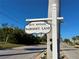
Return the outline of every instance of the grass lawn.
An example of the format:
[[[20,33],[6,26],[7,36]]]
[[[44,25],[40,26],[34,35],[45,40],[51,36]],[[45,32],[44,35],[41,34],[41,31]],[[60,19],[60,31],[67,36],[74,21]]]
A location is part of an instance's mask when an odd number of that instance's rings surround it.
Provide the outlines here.
[[[8,43],[0,42],[0,49],[6,49],[10,48],[23,46],[24,45],[16,44]]]

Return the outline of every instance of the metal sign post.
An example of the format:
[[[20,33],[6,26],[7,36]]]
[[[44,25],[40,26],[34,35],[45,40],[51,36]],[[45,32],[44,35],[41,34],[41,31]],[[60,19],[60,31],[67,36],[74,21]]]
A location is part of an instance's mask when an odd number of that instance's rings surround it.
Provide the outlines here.
[[[49,1],[48,12],[48,18],[44,18],[34,19],[26,19],[26,21],[30,22],[34,22],[45,21],[49,21],[47,22],[51,24],[52,31],[51,29],[50,33],[47,33],[47,59],[58,59],[58,47],[57,43],[58,37],[58,32],[59,30],[58,23],[59,25],[58,20],[59,22],[62,18],[63,20],[63,17],[59,17],[59,0],[47,0]],[[52,39],[52,52],[50,48],[51,41],[50,43],[50,39]]]
[[[27,22],[33,22],[29,24],[25,28],[25,32],[29,34],[32,34],[32,33],[38,33],[38,32],[41,33],[42,32],[42,33],[46,33],[50,31],[51,28],[53,29],[51,31],[52,31],[52,45],[53,46],[52,48],[53,50],[51,55],[50,54],[48,54],[50,50],[51,51],[51,49],[49,50],[49,49],[47,49],[48,51],[47,51],[47,58],[50,58],[50,59],[57,59],[58,58],[58,54],[57,54],[57,39],[59,38],[57,37],[59,35],[57,34],[58,28],[57,28],[57,24],[59,23],[57,21],[60,21],[60,19],[63,19],[63,17],[56,17],[55,13],[51,15],[54,15],[54,16],[52,16],[52,18],[41,18],[41,19],[26,19]],[[52,24],[51,24],[52,25],[50,29],[50,25],[49,24],[47,24],[45,22],[41,22],[41,23],[39,21],[52,21]],[[49,44],[47,44],[47,48],[50,48],[50,45]],[[53,5],[53,7],[57,8],[55,6],[57,5]],[[47,41],[47,43],[51,43],[49,41]],[[56,10],[54,10],[52,12],[55,12]],[[42,27],[39,26],[44,25]],[[43,28],[47,28],[47,29],[43,29]],[[39,30],[42,30],[42,31],[39,31]],[[39,28],[38,30],[37,28]],[[57,20],[57,19],[59,19]],[[34,27],[34,26],[36,26]],[[35,30],[33,31],[33,30]],[[47,32],[46,31],[47,30]],[[51,37],[49,36],[49,37]],[[49,56],[51,56],[49,57]],[[48,39],[47,39],[48,40]]]

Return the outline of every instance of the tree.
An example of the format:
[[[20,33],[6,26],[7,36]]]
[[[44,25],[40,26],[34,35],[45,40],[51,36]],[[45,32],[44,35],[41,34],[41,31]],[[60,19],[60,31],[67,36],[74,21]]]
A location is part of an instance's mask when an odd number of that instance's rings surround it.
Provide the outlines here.
[[[70,45],[71,44],[73,43],[68,39],[64,39],[64,42]]]
[[[73,37],[72,39],[74,43],[73,44],[77,43],[74,41],[76,41],[76,37]]]
[[[23,44],[35,44],[40,43],[43,38],[45,41],[46,36],[44,36],[40,41],[40,38],[38,37],[36,37],[31,34],[26,34],[24,30],[25,29],[21,29],[17,27],[12,27],[5,24],[1,25],[4,26],[0,28],[0,41],[4,41],[5,43],[9,42],[10,43]]]
[[[79,36],[76,36],[76,40],[79,40]]]
[[[46,34],[41,38],[42,40],[42,42],[47,42],[47,35]]]
[[[76,40],[75,44],[79,45],[79,36],[76,36]]]

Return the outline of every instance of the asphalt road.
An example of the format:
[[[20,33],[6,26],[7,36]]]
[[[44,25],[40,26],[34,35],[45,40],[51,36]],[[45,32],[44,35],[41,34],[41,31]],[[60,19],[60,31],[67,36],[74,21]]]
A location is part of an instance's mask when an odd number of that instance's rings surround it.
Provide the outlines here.
[[[46,49],[46,45],[38,45],[34,46],[27,46],[15,48],[12,49],[0,50],[0,59],[35,59],[36,55],[38,54],[36,53],[41,53],[42,51]]]
[[[61,49],[64,54],[65,55],[67,59],[79,59],[79,48],[75,48],[72,46],[64,45]]]
[[[66,49],[64,51],[65,56],[66,55],[68,59],[79,59],[79,49],[71,48]]]

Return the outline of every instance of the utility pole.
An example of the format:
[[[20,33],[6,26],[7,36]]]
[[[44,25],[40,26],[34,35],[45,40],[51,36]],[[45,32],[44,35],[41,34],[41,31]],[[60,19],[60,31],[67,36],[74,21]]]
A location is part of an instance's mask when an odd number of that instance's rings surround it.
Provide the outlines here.
[[[57,17],[59,17],[59,0],[48,0],[48,18],[52,18],[52,22],[50,21],[47,22],[50,23],[52,26],[52,31],[51,29],[50,33],[47,34],[47,59],[58,59],[58,39],[59,31],[58,33],[59,29],[59,25]],[[52,39],[52,52],[50,48],[51,41],[50,43],[50,39]]]
[[[59,34],[59,20],[56,18],[59,17],[59,0],[53,0],[52,9],[52,50],[53,48],[52,55],[52,59],[58,59],[59,54],[58,56],[59,53],[58,52],[59,49],[58,48]]]
[[[52,59],[52,52],[50,48],[50,46],[52,42],[49,40],[52,39],[52,31],[50,31],[47,35],[47,59]],[[52,18],[52,4],[53,0],[48,0],[48,18]],[[50,23],[52,26],[52,22],[50,21],[47,22]]]

